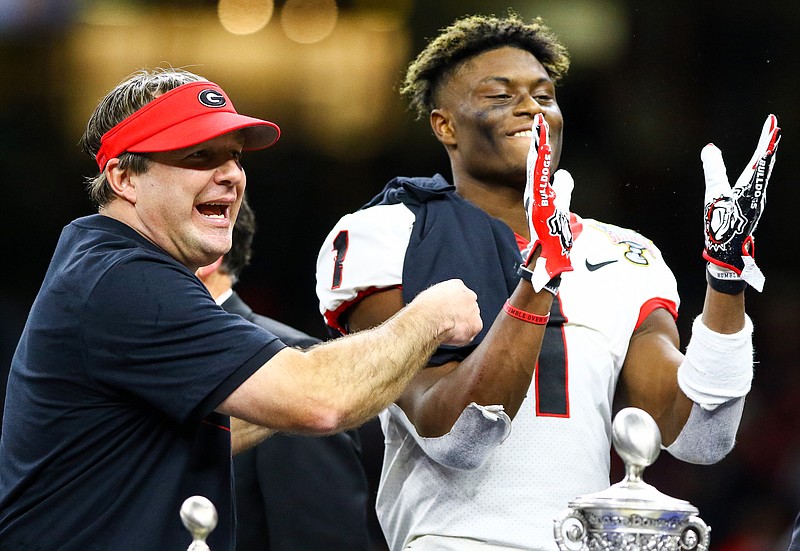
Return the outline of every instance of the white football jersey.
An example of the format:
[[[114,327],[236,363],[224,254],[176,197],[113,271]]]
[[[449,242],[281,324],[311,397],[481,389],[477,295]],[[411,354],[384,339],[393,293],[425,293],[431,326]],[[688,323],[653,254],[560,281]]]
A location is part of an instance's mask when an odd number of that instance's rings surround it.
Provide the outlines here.
[[[463,549],[464,538],[503,548],[555,551],[553,522],[573,498],[609,487],[612,400],[617,382],[634,328],[655,308],[664,307],[676,315],[679,301],[675,279],[653,243],[634,231],[573,216],[574,244],[571,255],[574,271],[563,274],[559,295],[562,311],[567,320],[563,328],[563,365],[567,379],[557,398],[566,402],[566,411],[554,415],[541,410],[539,371],[535,374],[529,392],[512,424],[511,434],[478,470],[465,471],[444,467],[429,459],[399,419],[399,407],[392,405],[380,415],[386,446],[377,504],[378,516],[391,549],[399,551],[421,536],[435,536],[436,546],[421,546],[428,549]],[[338,315],[361,297],[375,290],[402,285],[403,263],[415,216],[404,204],[376,206],[344,216],[327,237],[317,260],[317,287],[321,312],[330,326],[338,329]]]

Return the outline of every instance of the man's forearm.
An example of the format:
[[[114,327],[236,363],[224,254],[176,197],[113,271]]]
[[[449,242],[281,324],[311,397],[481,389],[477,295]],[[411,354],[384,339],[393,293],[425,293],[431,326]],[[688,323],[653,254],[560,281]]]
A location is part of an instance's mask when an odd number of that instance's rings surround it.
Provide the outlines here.
[[[439,342],[432,324],[405,311],[378,327],[324,343],[303,351],[287,347],[274,356],[220,404],[216,411],[245,421],[245,429],[233,436],[233,452],[245,450],[270,433],[261,433],[257,426],[269,427],[276,431],[315,435],[325,435],[357,427],[366,422],[388,406],[427,362]]]
[[[341,412],[340,430],[358,426],[377,414],[394,401],[417,373],[425,366],[441,341],[435,320],[406,308],[378,327],[326,343],[307,352],[318,366],[316,375],[312,375],[309,388],[318,399],[331,402],[334,409]],[[349,366],[332,370],[329,366]]]
[[[328,434],[359,426],[376,415],[393,401],[428,361],[434,350],[443,343],[461,346],[470,342],[482,327],[476,295],[458,280],[448,280],[422,292],[413,302],[377,328],[324,343],[305,351],[286,348],[280,351],[233,392],[219,407],[217,411],[277,430],[310,434]]]
[[[270,428],[254,424],[235,417],[231,417],[231,440],[232,454],[235,455],[253,447],[259,444],[277,431]]]

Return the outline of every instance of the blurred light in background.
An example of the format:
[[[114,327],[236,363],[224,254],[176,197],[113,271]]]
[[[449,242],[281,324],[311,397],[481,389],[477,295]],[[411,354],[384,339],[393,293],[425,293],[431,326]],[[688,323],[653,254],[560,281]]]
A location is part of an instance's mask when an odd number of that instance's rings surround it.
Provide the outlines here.
[[[330,35],[336,25],[338,12],[335,0],[286,0],[281,15],[281,25],[288,38],[302,44],[313,44],[321,41]]]
[[[177,6],[98,1],[86,3],[76,23],[69,30],[53,64],[64,95],[64,117],[70,136],[79,136],[98,99],[134,70],[159,66],[183,67],[221,84],[232,97],[238,110],[274,120],[283,126],[291,124],[298,141],[340,159],[364,159],[385,147],[404,112],[395,91],[397,79],[409,55],[408,2],[397,2],[401,9],[374,9],[367,2],[363,8],[339,12],[335,0],[287,0],[273,18],[273,3],[265,0],[220,0],[216,7],[207,5]]]
[[[218,17],[223,27],[233,34],[242,35],[255,33],[264,28],[273,16],[274,4],[272,0],[219,0],[218,9]]]
[[[406,24],[411,15],[411,12],[414,6],[414,0],[353,0],[354,9],[361,14],[362,20],[362,24],[375,31],[392,31],[397,29]]]
[[[23,29],[25,25],[61,26],[63,47],[54,51],[49,75],[59,86],[59,103],[69,141],[74,143],[99,98],[130,73],[144,67],[171,66],[187,68],[223,85],[235,100],[238,109],[293,125],[292,132],[306,145],[340,159],[353,160],[367,158],[386,148],[397,137],[393,129],[402,123],[404,106],[395,92],[404,67],[412,53],[410,21],[416,3],[412,0],[351,0],[337,4],[336,0],[163,0],[0,0],[1,29]],[[629,35],[626,11],[614,0],[541,0],[517,3],[515,8],[525,19],[540,15],[570,47],[574,66],[608,65],[618,59]],[[508,8],[503,0],[482,0],[478,9],[465,5],[465,12],[501,13]]]
[[[545,1],[530,2],[517,11],[527,20],[540,15],[550,27],[568,47],[574,65],[609,65],[617,61],[627,47],[630,36],[630,10],[617,0],[551,0]]]

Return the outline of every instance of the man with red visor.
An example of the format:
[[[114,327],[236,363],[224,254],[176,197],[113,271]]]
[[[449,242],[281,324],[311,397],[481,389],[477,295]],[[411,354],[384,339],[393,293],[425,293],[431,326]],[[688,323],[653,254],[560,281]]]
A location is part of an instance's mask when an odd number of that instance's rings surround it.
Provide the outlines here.
[[[0,549],[125,550],[185,549],[191,540],[177,515],[183,501],[194,494],[208,497],[218,509],[219,523],[207,541],[214,551],[234,549],[234,525],[231,468],[230,415],[247,422],[235,441],[244,449],[276,431],[323,435],[358,426],[391,402],[440,344],[467,344],[482,327],[474,293],[456,279],[426,290],[394,319],[372,332],[323,344],[304,352],[288,347],[270,332],[220,308],[194,272],[227,252],[247,181],[239,159],[242,151],[267,148],[279,138],[279,128],[270,122],[238,114],[221,87],[187,71],[169,69],[138,72],[115,88],[97,105],[82,139],[83,149],[97,160],[100,173],[88,185],[100,212],[74,221],[64,229],[12,360],[0,448]]]

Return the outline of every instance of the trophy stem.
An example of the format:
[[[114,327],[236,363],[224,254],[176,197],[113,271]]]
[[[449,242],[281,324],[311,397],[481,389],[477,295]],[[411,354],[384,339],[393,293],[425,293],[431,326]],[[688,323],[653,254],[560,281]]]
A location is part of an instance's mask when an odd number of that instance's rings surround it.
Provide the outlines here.
[[[632,464],[626,464],[625,469],[625,477],[624,481],[628,483],[637,484],[643,483],[644,466]]]

